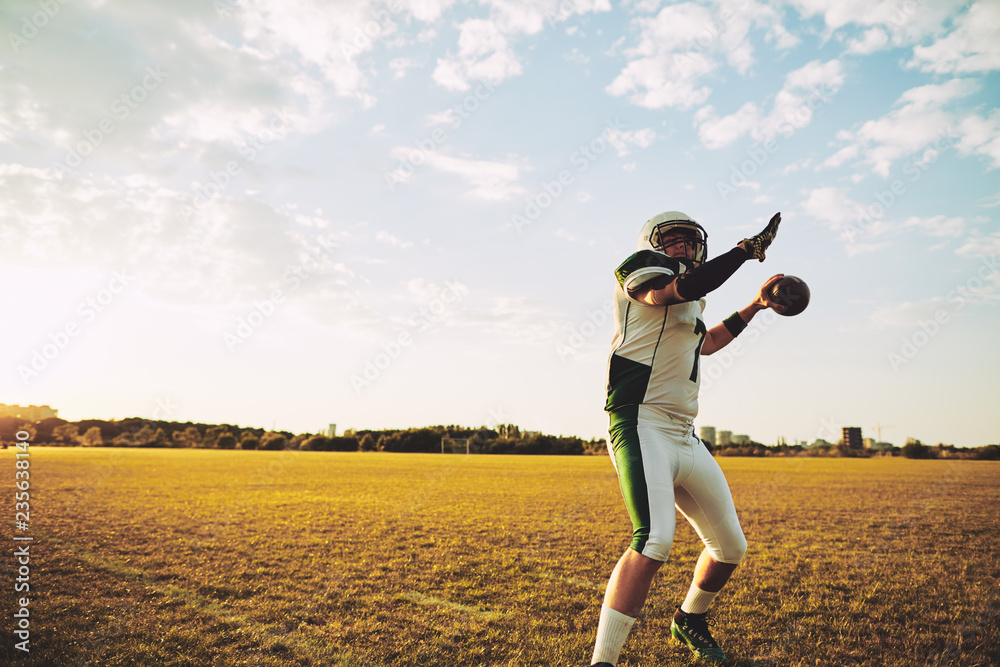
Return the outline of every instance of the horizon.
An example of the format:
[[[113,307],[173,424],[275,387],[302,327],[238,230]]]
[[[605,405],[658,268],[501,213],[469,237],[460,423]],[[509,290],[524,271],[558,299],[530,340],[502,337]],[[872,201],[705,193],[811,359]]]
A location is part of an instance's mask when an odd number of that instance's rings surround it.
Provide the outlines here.
[[[57,404],[64,416],[127,414],[203,423],[244,423],[301,433],[326,422],[379,431],[419,423],[517,424],[528,430],[606,438],[605,373],[612,337],[614,269],[633,252],[642,222],[665,210],[682,210],[708,229],[710,258],[760,230],[777,210],[784,221],[764,263],[749,262],[706,300],[709,328],[749,302],[762,282],[777,272],[801,277],[811,288],[811,305],[795,318],[761,312],[731,346],[703,359],[699,425],[733,424],[762,442],[814,440],[841,424],[883,429],[889,439],[985,446],[998,440],[1000,291],[1000,4],[986,0],[914,5],[881,0],[846,5],[840,0],[628,1],[414,0],[274,3],[252,0],[184,4],[12,1],[1,12],[0,226],[4,361],[0,373],[0,402]]]
[[[330,437],[351,437],[360,432],[399,431],[438,428],[452,428],[471,430],[486,429],[494,431],[505,424],[486,425],[432,424],[377,429],[373,428],[358,429],[351,427],[341,428],[337,424],[336,434],[328,434],[329,426],[307,431],[293,431],[282,429],[222,422],[194,422],[136,416],[122,417],[91,417],[68,420],[56,414],[42,419],[55,418],[70,423],[89,421],[119,422],[130,420],[139,420],[149,423],[161,422],[183,424],[191,423],[207,426],[227,426],[242,430],[258,430],[289,433],[295,436],[302,435],[326,435]],[[819,436],[811,442],[794,440],[790,444],[781,437],[773,443],[755,440],[752,435],[705,424],[695,424],[701,439],[700,430],[704,428],[711,428],[716,430],[716,438],[728,430],[732,438],[749,437],[752,444],[759,444],[767,447],[790,446],[815,447],[817,442],[821,441],[831,445],[837,445],[842,439],[831,441]],[[981,445],[967,445],[954,442],[939,442],[931,444],[919,437],[907,436],[907,441],[913,440],[930,447],[939,445],[952,446],[962,449],[973,449],[999,444],[1000,441]],[[573,433],[549,433],[520,428],[520,425],[514,424],[522,433],[531,432],[546,436],[577,438],[585,441],[606,440],[606,438],[589,438]],[[889,441],[865,436],[865,429],[861,427],[862,440],[869,440],[878,445],[890,445],[896,448],[904,446]],[[58,409],[46,404],[25,406],[0,404],[0,409],[20,408],[49,408],[58,413]],[[8,414],[0,414],[0,418],[11,417],[28,420],[22,417]],[[829,425],[829,429],[841,429],[847,427]],[[35,420],[31,423],[37,423],[41,420]],[[718,445],[717,441],[711,444]]]

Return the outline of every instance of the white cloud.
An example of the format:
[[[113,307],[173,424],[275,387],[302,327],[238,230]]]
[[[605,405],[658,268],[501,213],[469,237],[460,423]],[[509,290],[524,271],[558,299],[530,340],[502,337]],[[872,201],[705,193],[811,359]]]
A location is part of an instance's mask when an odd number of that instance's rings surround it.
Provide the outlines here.
[[[813,162],[813,157],[808,157],[799,159],[783,168],[782,174],[785,175],[809,168]]]
[[[390,6],[397,6],[405,8],[412,14],[415,19],[424,22],[433,22],[440,18],[444,11],[449,8],[454,4],[454,0],[399,0],[394,3],[389,3]]]
[[[616,149],[618,156],[622,157],[627,156],[630,152],[629,146],[634,146],[640,148],[647,148],[655,142],[658,136],[656,132],[650,128],[646,128],[639,130],[620,130],[609,128],[604,135],[612,146]]]
[[[469,19],[461,24],[457,55],[439,59],[432,78],[437,84],[454,91],[465,91],[471,87],[470,81],[483,81],[495,84],[521,73],[521,65],[507,38],[494,21],[481,19]]]
[[[861,39],[856,38],[849,41],[847,51],[849,53],[861,55],[868,55],[884,48],[889,44],[889,36],[879,27],[873,27],[866,31]]]
[[[403,248],[408,248],[414,246],[413,242],[404,241],[398,237],[388,232],[382,230],[376,233],[375,239],[380,242],[396,247]]]
[[[502,162],[445,155],[437,151],[422,151],[421,156],[427,166],[440,172],[455,175],[474,187],[466,193],[470,197],[487,201],[497,201],[506,200],[525,191],[518,183],[523,166],[510,162]],[[409,160],[414,150],[410,147],[396,147],[391,152],[393,158],[403,161]],[[400,180],[407,180],[412,172]]]
[[[633,28],[639,32],[638,44],[624,52],[630,60],[606,90],[613,96],[628,96],[629,101],[639,106],[656,109],[670,107],[684,110],[705,102],[712,90],[700,80],[717,69],[716,55],[720,56],[741,75],[747,74],[755,62],[752,45],[748,37],[752,28],[768,29],[768,37],[780,49],[790,48],[796,41],[780,24],[780,18],[772,8],[751,0],[738,4],[722,2],[718,11],[689,2],[667,5],[654,17],[639,17],[633,20]]]
[[[581,51],[578,47],[574,47],[569,54],[565,55],[564,58],[569,62],[579,65],[587,65],[591,60],[590,56],[587,55]]]
[[[431,126],[444,125],[449,125],[456,126],[461,122],[456,116],[454,109],[447,109],[443,111],[430,114],[427,117],[427,124]]]
[[[892,42],[897,45],[918,43],[925,38],[939,32],[942,25],[960,4],[960,0],[940,0],[936,2],[900,2],[896,0],[790,0],[790,4],[798,9],[804,17],[822,16],[827,27],[828,35],[851,26],[878,26],[884,29]]]
[[[965,219],[961,217],[947,217],[943,215],[936,216],[924,217],[912,216],[902,221],[898,227],[900,231],[911,230],[916,230],[924,234],[935,237],[945,237],[956,238],[966,235],[967,227]]]
[[[843,242],[849,255],[854,255],[879,249],[885,245],[885,241],[878,242],[888,228],[884,219],[885,209],[876,207],[867,207],[850,199],[845,188],[825,186],[806,191],[806,199],[799,205],[803,213],[824,224]]]
[[[916,301],[910,301],[879,307],[869,315],[869,327],[878,330],[890,328],[919,326],[923,322],[933,322],[936,314],[947,304],[944,296],[936,296]]]
[[[611,11],[610,0],[483,0],[483,3],[490,6],[493,14],[505,31],[532,34],[540,32],[546,24],[553,25],[564,22],[576,15]]]
[[[1000,68],[1000,5],[993,0],[985,1],[981,0],[974,4],[955,23],[955,28],[948,34],[928,46],[915,46],[913,50],[913,58],[908,64],[921,70],[940,74],[949,73],[966,73],[995,71]]]
[[[283,282],[287,267],[308,265],[311,274],[332,272],[337,251],[332,248],[344,238],[340,231],[332,231],[330,220],[279,209],[260,202],[242,200],[222,194],[200,208],[185,212],[192,202],[192,193],[172,190],[155,176],[133,174],[121,178],[64,176],[52,169],[28,169],[4,164],[0,169],[0,215],[5,220],[0,239],[9,254],[6,261],[31,266],[93,267],[104,270],[125,270],[138,274],[146,292],[161,299],[208,303],[259,297]],[[319,288],[318,280],[301,288],[303,295]],[[330,248],[318,253],[321,240]],[[331,288],[344,281],[328,283]]]
[[[543,30],[546,24],[564,21],[574,15],[610,11],[609,0],[575,0],[571,5],[559,0],[547,0],[543,2],[529,2],[521,0],[483,0],[482,4],[490,8],[489,18],[469,18],[457,25],[459,32],[457,53],[449,53],[446,57],[438,59],[432,78],[439,85],[451,91],[466,91],[474,80],[496,84],[522,73],[522,64],[511,43],[511,39],[520,35],[533,35]]]
[[[747,102],[736,112],[727,116],[720,117],[716,115],[714,107],[710,105],[700,108],[694,117],[694,122],[697,127],[701,143],[708,149],[718,149],[730,145],[755,128],[758,124],[762,114],[754,102]]]
[[[786,138],[811,123],[815,111],[830,101],[843,85],[844,75],[839,60],[825,62],[813,61],[791,72],[786,76],[783,88],[775,96],[770,113],[766,115],[754,102],[747,102],[732,115],[718,117],[711,105],[699,109],[694,118],[702,144],[711,149],[718,149],[732,144],[747,133],[757,142],[766,141],[780,134]]]
[[[838,139],[849,143],[826,161],[825,166],[835,167],[857,156],[878,175],[888,178],[893,163],[905,157],[911,156],[935,142],[951,141],[957,130],[955,113],[944,110],[946,106],[977,91],[980,84],[966,79],[954,79],[942,84],[930,84],[907,90],[895,103],[895,109],[881,118],[865,122],[856,132],[844,131],[838,134]],[[966,150],[988,152],[992,150],[985,133],[976,134],[975,128],[967,124],[970,139]]]
[[[388,65],[393,72],[396,79],[402,78],[406,76],[406,71],[420,66],[416,61],[406,57],[399,57],[391,60]]]
[[[985,237],[974,237],[962,246],[956,250],[956,254],[964,257],[977,258],[985,258],[995,260],[1000,257],[1000,230]]]
[[[957,132],[960,137],[956,145],[957,149],[964,154],[983,155],[990,159],[994,168],[1000,167],[1000,109],[996,109],[986,118],[971,113],[957,123]]]
[[[874,250],[885,246],[890,238],[912,231],[931,238],[962,238],[969,233],[968,221],[964,217],[939,215],[922,217],[911,216],[902,220],[893,220],[887,215],[900,195],[876,197],[869,203],[861,203],[851,199],[846,188],[826,186],[806,191],[800,207],[805,214],[820,222],[836,234],[851,255]]]

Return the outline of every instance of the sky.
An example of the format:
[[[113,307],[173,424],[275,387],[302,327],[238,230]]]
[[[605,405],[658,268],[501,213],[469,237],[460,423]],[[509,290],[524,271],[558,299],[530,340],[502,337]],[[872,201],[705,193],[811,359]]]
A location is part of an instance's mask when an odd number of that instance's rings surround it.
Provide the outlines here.
[[[315,432],[334,422],[339,431],[454,424],[472,427],[509,423],[555,435],[605,438],[605,372],[612,334],[613,270],[633,252],[642,222],[665,210],[684,211],[708,229],[710,257],[725,252],[781,211],[783,223],[764,263],[748,262],[706,301],[710,328],[750,301],[773,273],[796,274],[811,286],[810,308],[794,318],[763,311],[732,346],[703,359],[699,424],[748,435],[759,442],[837,440],[842,426],[861,426],[865,437],[977,446],[1000,442],[997,333],[1000,296],[1000,4],[993,1],[821,0],[684,2],[581,0],[417,0],[326,2],[303,0],[6,0],[0,9],[0,403],[51,405],[66,419],[139,417]]]

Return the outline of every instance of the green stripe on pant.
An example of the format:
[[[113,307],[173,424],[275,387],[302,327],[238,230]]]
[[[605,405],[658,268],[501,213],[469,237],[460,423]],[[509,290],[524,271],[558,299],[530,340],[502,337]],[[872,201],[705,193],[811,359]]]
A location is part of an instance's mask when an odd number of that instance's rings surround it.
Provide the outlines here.
[[[650,535],[651,523],[648,492],[637,428],[638,416],[638,405],[633,405],[608,414],[610,418],[609,436],[620,483],[621,492],[633,524],[633,539],[629,548],[641,553]]]

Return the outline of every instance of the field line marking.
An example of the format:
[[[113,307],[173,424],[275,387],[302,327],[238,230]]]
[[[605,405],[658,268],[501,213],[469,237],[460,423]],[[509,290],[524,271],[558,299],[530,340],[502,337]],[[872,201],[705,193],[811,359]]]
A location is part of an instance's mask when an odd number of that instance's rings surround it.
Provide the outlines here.
[[[293,636],[276,632],[267,626],[239,613],[227,608],[222,604],[185,588],[172,584],[162,584],[145,571],[107,558],[51,535],[33,526],[31,531],[36,539],[49,543],[87,564],[115,575],[135,580],[165,596],[180,601],[199,612],[211,615],[222,621],[239,624],[261,638],[267,638],[287,646],[320,664],[327,664],[323,661],[341,659],[340,655],[326,650],[318,651],[315,646]],[[267,650],[268,646],[262,645],[261,650]]]
[[[404,592],[402,597],[419,604],[430,604],[443,607],[448,609],[488,620],[493,620],[502,616],[502,612],[494,611],[486,611],[439,598],[429,596],[416,592]]]

